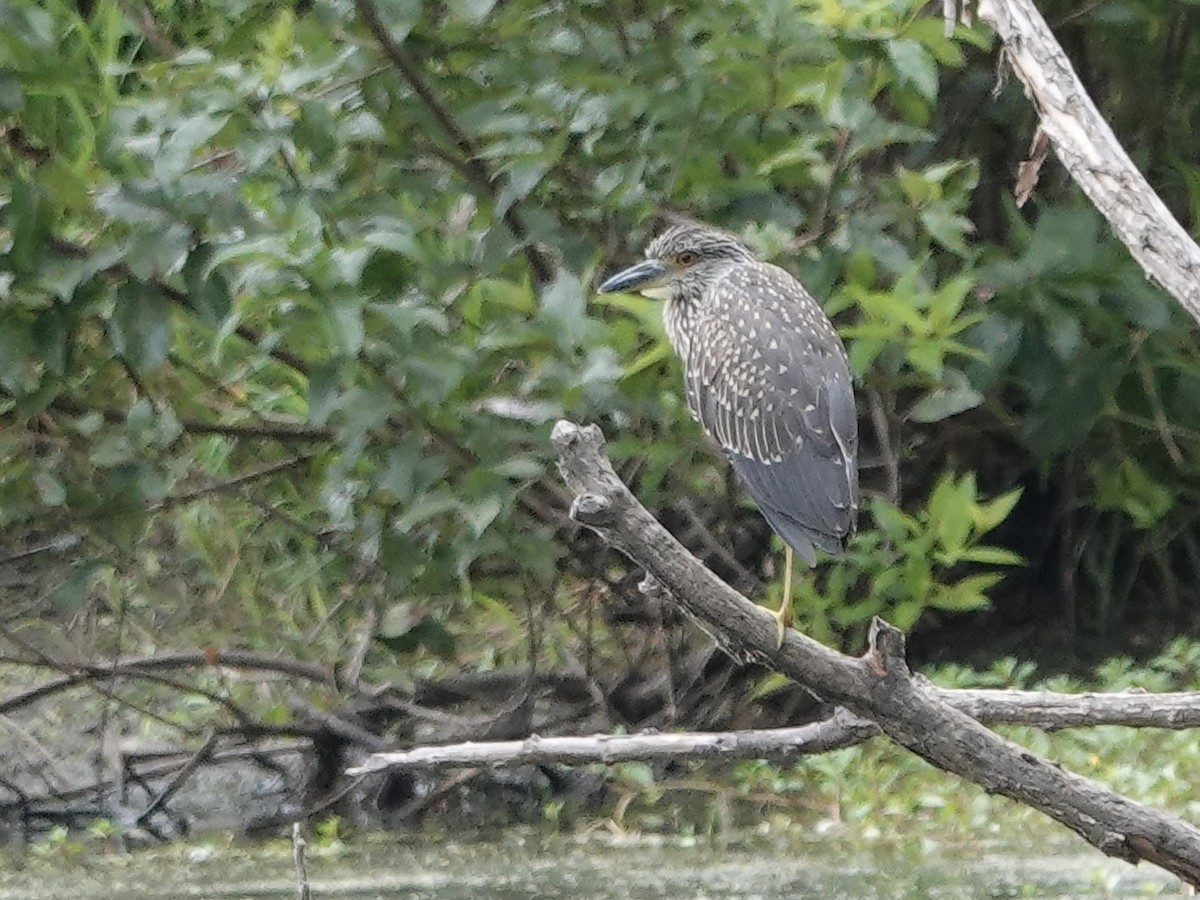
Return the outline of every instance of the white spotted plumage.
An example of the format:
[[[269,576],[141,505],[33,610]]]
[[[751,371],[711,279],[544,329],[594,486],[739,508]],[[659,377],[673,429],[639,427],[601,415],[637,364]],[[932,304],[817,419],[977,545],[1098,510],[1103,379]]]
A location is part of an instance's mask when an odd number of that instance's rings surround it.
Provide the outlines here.
[[[746,245],[732,235],[702,226],[686,225],[671,228],[648,246],[646,257],[665,261],[690,259],[689,265],[675,267],[667,284],[664,317],[669,339],[683,361],[689,406],[707,433],[720,445],[772,526],[810,564],[814,563],[813,546],[836,553],[854,530],[858,507],[857,420],[845,350],[832,325],[811,295],[786,270],[756,260]]]

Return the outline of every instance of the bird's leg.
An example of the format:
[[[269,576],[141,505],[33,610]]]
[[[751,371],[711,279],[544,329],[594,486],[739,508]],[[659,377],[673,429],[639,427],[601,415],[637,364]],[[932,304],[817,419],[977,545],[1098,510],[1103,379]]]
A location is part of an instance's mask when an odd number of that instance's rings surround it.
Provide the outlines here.
[[[793,569],[794,563],[792,547],[785,544],[785,563],[783,593],[781,605],[777,612],[770,612],[777,623],[777,637],[776,648],[781,648],[787,628],[791,627],[793,620],[792,587]]]

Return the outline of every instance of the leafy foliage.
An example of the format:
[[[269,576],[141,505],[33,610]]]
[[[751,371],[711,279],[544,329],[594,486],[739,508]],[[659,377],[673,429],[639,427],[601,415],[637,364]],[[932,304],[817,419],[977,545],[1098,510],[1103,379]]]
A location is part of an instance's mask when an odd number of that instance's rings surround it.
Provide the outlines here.
[[[871,618],[881,616],[904,630],[913,627],[925,611],[968,612],[987,608],[987,592],[1001,581],[1004,572],[990,567],[1022,564],[1021,558],[1008,549],[980,544],[980,538],[1005,520],[1020,497],[1017,489],[987,502],[979,500],[973,475],[956,477],[948,473],[939,478],[924,506],[910,515],[879,496],[868,505],[876,527],[857,535],[845,557],[828,566],[819,580],[803,580],[796,588],[797,616],[806,632],[830,643],[860,645],[865,638]],[[969,563],[992,570],[962,574]]]
[[[1021,555],[1046,571],[1074,571],[1078,601],[1046,608],[1089,631],[1111,628],[1147,599],[1161,618],[1182,625],[1176,598],[1200,579],[1195,531],[1198,361],[1178,317],[1071,192],[1048,186],[1042,209],[1020,213],[997,192],[1025,140],[1026,120],[1016,103],[983,104],[1009,156],[972,147],[974,120],[955,120],[954,109],[982,103],[987,37],[962,28],[952,40],[910,1],[680,3],[365,3],[149,5],[139,18],[115,0],[8,4],[0,27],[0,198],[0,524],[36,589],[14,595],[8,614],[111,623],[119,610],[148,643],[234,642],[337,657],[365,622],[378,631],[369,664],[397,678],[440,664],[500,666],[530,652],[522,620],[548,619],[548,650],[580,639],[579,583],[615,581],[571,546],[546,440],[558,416],[601,421],[648,502],[701,497],[719,512],[725,474],[686,413],[653,301],[590,297],[596,271],[632,256],[662,209],[678,209],[739,230],[767,257],[794,270],[839,319],[861,382],[870,515],[851,558],[805,589],[803,604],[826,637],[848,639],[872,611],[915,625],[924,609],[971,611],[1004,591],[1001,573]],[[762,538],[730,551],[755,574],[769,569],[770,543]],[[1184,66],[1162,102],[1195,104]],[[1200,166],[1189,138],[1178,141],[1180,173]],[[1112,34],[1103,9],[1074,26]],[[727,544],[719,516],[705,528]]]

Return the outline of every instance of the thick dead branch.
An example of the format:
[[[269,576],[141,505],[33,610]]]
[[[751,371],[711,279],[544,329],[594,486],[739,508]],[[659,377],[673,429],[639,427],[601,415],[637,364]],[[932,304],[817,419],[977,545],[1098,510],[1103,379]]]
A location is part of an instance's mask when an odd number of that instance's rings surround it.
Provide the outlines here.
[[[844,656],[793,630],[776,651],[773,618],[705,569],[641,506],[617,476],[604,453],[604,439],[599,429],[560,421],[552,434],[564,480],[577,494],[571,510],[572,518],[600,533],[610,544],[628,556],[669,592],[675,602],[735,658],[757,661],[791,678],[822,699],[876,724],[886,735],[939,768],[1036,809],[1055,819],[1107,854],[1132,862],[1151,861],[1193,885],[1200,884],[1200,830],[1177,818],[1138,804],[1095,782],[1069,772],[987,729],[983,724],[944,702],[939,692],[910,674],[904,656],[904,635],[879,619],[872,626],[869,651],[860,659]]]
[[[1003,42],[1005,57],[1024,86],[1038,113],[1041,131],[1048,135],[1061,162],[1111,226],[1147,275],[1176,299],[1196,320],[1200,322],[1200,248],[1179,224],[1130,159],[1106,121],[1101,116],[1039,11],[1027,0],[979,0],[978,17],[992,26]]]

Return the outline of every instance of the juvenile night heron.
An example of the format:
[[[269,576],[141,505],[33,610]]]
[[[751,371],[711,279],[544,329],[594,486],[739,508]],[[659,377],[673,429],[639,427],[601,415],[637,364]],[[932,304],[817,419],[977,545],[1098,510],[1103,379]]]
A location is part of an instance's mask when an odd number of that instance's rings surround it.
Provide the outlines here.
[[[609,278],[599,287],[600,292],[635,291],[666,302],[664,316],[668,338],[683,362],[688,404],[707,434],[721,447],[749,494],[786,545],[783,601],[776,617],[779,644],[792,620],[792,551],[812,567],[816,562],[814,548],[837,555],[854,532],[859,502],[857,463],[857,415],[845,350],[829,319],[805,288],[785,270],[756,260],[747,246],[734,235],[696,224],[671,226],[648,245],[642,262]]]

